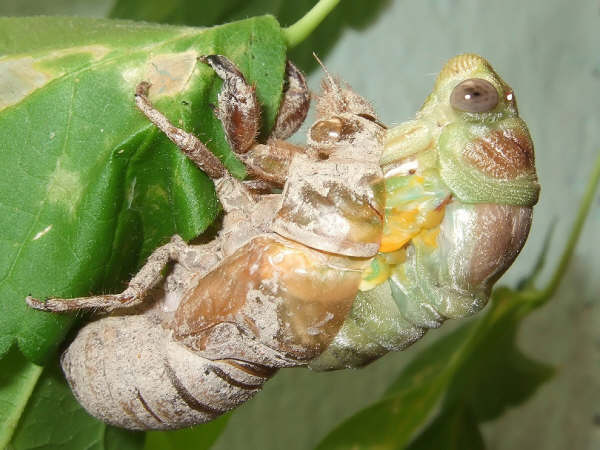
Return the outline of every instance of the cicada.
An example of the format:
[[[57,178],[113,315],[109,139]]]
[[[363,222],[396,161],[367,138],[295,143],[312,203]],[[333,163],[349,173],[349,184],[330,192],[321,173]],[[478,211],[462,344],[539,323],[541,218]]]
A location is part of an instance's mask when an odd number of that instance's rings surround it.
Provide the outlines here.
[[[302,73],[289,62],[286,71],[287,85],[272,136],[265,144],[255,141],[260,125],[260,108],[253,89],[233,62],[221,54],[199,58],[224,80],[215,113],[223,124],[229,145],[245,164],[251,177],[243,182],[230,175],[221,162],[195,136],[174,126],[148,99],[149,84],[141,81],[135,96],[138,109],[176,144],[197,166],[212,177],[225,213],[220,233],[207,244],[189,245],[177,236],[154,252],[121,294],[70,299],[26,300],[35,309],[57,312],[91,309],[106,313],[83,327],[62,356],[62,369],[77,399],[89,413],[112,425],[137,430],[182,428],[211,420],[250,399],[279,368],[304,366],[321,371],[363,366],[391,351],[402,350],[417,340],[429,329],[439,327],[446,319],[470,316],[487,304],[493,284],[511,264],[526,241],[539,192],[531,136],[518,113],[514,93],[484,58],[468,53],[449,60],[437,78],[433,90],[414,120],[389,129],[380,122],[371,104],[327,72],[316,102],[317,119],[308,131],[306,147],[285,142],[304,120],[311,99]]]

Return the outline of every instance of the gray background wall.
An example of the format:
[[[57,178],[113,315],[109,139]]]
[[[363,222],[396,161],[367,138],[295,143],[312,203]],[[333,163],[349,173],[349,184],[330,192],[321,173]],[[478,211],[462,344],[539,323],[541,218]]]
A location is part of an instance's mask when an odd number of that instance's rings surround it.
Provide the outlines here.
[[[558,220],[549,263],[550,268],[562,248],[592,163],[600,148],[600,3],[596,0],[503,0],[403,0],[367,2],[360,0],[343,0],[339,8],[352,8],[358,15],[371,8],[370,22],[359,29],[346,28],[324,60],[330,71],[340,74],[358,91],[373,102],[384,121],[391,125],[409,119],[423,102],[445,60],[459,53],[474,52],[485,55],[516,92],[521,114],[527,121],[536,145],[537,166],[543,193],[537,207],[532,232],[524,252],[500,283],[513,284],[532,267],[551,221]],[[504,417],[483,427],[489,449],[600,449],[600,224],[600,203],[597,198],[564,284],[549,305],[528,318],[519,338],[522,348],[529,354],[558,367],[557,376],[542,387],[529,402],[508,412]],[[449,326],[429,334],[423,341],[404,353],[391,354],[363,370],[321,374],[303,370],[284,370],[266,385],[265,391],[237,411],[216,446],[217,450],[250,448],[298,450],[312,448],[331,427],[377,398],[411,357],[430,341],[444,335]],[[110,9],[112,1],[59,0],[40,6],[39,0],[1,0],[0,14],[46,12],[104,16]],[[319,72],[310,75],[310,87],[318,89]]]
[[[533,228],[524,252],[500,283],[513,284],[533,266],[551,221],[558,220],[548,265],[552,268],[571,224],[593,160],[600,152],[600,1],[528,0],[489,1],[473,0],[398,0],[389,2],[363,30],[346,30],[324,61],[330,71],[340,74],[354,89],[372,101],[386,123],[399,123],[412,117],[427,95],[439,70],[448,58],[467,51],[484,55],[515,90],[520,112],[527,122],[536,145],[537,168],[542,186],[541,200],[536,209]],[[558,367],[557,377],[543,386],[529,402],[483,428],[489,449],[600,449],[600,242],[600,204],[598,197],[565,282],[552,302],[527,320],[519,338],[525,352]],[[422,342],[407,351],[389,355],[362,370],[322,374],[298,369],[284,370],[266,385],[264,392],[236,412],[216,448],[306,449],[312,447],[331,427],[378,397],[404,364],[424,346]],[[314,71],[310,77],[310,86],[317,90],[321,74]],[[431,332],[425,341],[439,337],[444,331]],[[341,2],[349,7],[357,1]]]

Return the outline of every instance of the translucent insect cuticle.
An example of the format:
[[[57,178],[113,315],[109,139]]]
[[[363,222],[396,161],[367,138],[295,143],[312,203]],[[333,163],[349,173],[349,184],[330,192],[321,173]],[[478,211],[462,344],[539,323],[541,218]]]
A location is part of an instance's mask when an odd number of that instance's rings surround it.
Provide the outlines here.
[[[338,141],[342,135],[343,123],[340,118],[335,117],[330,119],[320,121],[315,124],[310,131],[311,137],[315,142],[324,143],[332,143]]]

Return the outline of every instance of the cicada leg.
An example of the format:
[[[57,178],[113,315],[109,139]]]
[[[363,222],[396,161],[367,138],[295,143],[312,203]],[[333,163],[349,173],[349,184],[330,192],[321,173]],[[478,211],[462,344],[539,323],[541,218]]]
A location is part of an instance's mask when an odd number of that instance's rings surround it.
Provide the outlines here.
[[[210,177],[216,179],[223,177],[226,173],[226,169],[219,159],[194,135],[174,126],[161,112],[154,108],[148,98],[148,91],[151,85],[147,82],[143,81],[136,87],[135,99],[138,109],[170,139],[184,154]]]
[[[141,304],[150,290],[163,280],[163,270],[169,262],[179,262],[189,247],[180,236],[174,235],[169,243],[158,248],[151,254],[146,263],[141,269],[130,281],[127,288],[121,294],[103,295],[65,299],[61,298],[50,298],[43,302],[30,296],[26,298],[27,304],[34,309],[52,312],[66,312],[84,309],[91,309],[109,311],[120,308],[130,308]]]
[[[307,153],[305,148],[287,143],[283,140],[292,135],[303,123],[310,105],[310,94],[303,75],[291,62],[287,62],[285,88],[277,119],[270,138],[266,144],[257,143],[256,139],[260,126],[260,107],[256,97],[255,88],[247,82],[237,67],[227,58],[221,55],[200,56],[199,60],[211,66],[219,77],[223,79],[223,87],[218,96],[218,105],[215,109],[215,113],[223,125],[227,141],[232,149],[244,163],[254,179],[269,183],[277,187],[282,187],[286,180],[290,163],[295,153]],[[266,186],[262,182],[261,189]]]
[[[288,60],[286,66],[286,78],[284,86],[284,92],[275,125],[269,138],[283,140],[287,139],[295,133],[300,127],[306,118],[310,105],[311,96],[303,74],[292,62]]]

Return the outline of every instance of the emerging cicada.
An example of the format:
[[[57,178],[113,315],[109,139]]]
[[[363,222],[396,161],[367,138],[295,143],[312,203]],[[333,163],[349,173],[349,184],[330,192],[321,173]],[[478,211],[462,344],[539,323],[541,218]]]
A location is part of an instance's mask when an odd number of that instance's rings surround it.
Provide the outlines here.
[[[482,57],[468,54],[450,60],[439,75],[433,91],[414,120],[388,130],[380,123],[370,103],[327,74],[317,105],[317,122],[310,128],[306,148],[284,142],[304,120],[310,99],[303,76],[291,63],[287,68],[288,84],[271,141],[256,144],[260,109],[253,90],[233,63],[221,55],[201,57],[224,81],[216,113],[223,123],[229,144],[249,169],[251,181],[235,180],[198,139],[173,125],[147,100],[148,83],[140,83],[135,97],[139,109],[213,179],[225,213],[222,231],[205,245],[188,245],[178,236],[155,251],[122,294],[72,299],[26,300],[34,308],[53,312],[93,308],[111,312],[84,326],[61,359],[65,375],[80,403],[93,415],[110,424],[131,429],[176,429],[208,421],[250,399],[279,368],[301,366],[322,370],[362,366],[392,350],[401,350],[420,338],[428,328],[440,327],[444,320],[472,315],[486,304],[493,284],[513,261],[525,242],[539,191],[530,136],[518,114],[513,92]],[[163,271],[169,260],[175,263],[164,278]]]

